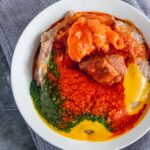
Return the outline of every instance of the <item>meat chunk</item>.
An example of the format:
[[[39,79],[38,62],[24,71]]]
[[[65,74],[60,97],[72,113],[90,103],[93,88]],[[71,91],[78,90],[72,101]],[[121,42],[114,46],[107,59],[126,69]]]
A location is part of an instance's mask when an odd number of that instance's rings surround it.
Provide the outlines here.
[[[120,20],[116,20],[115,18],[114,22],[115,21],[114,27],[115,31],[116,31],[123,37],[125,46],[124,50],[127,51],[132,59],[132,61],[138,63],[139,60],[145,60],[147,56],[146,50],[146,46],[143,34],[135,27],[133,23],[127,20],[126,21]]]
[[[89,75],[96,81],[99,83],[104,84],[111,84],[115,83],[120,82],[124,75],[125,75],[127,68],[124,61],[124,57],[120,55],[110,55],[112,56],[107,56],[103,57],[97,56],[91,57],[87,60],[86,61],[82,61],[79,65],[79,68],[84,71]]]
[[[42,85],[43,83],[43,79],[44,77],[47,72],[47,65],[50,55],[53,45],[54,39],[58,31],[62,28],[71,24],[73,20],[72,18],[74,14],[74,12],[69,11],[65,16],[64,20],[63,20],[56,25],[52,28],[46,32],[44,32],[41,36],[41,43],[40,43],[41,45],[39,55],[37,60],[35,74],[34,73],[34,78],[36,81],[38,85]]]
[[[147,80],[148,81],[150,82],[150,65],[148,61],[146,60],[139,60],[137,64],[138,65],[140,70],[144,76]]]

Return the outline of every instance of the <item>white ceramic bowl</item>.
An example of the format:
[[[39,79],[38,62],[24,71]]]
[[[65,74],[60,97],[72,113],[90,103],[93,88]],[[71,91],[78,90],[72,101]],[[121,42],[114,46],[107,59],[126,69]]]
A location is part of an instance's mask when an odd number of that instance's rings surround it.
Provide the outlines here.
[[[11,74],[12,89],[18,107],[23,117],[28,124],[35,132],[49,143],[66,150],[80,150],[84,149],[89,150],[110,150],[119,149],[124,147],[132,143],[138,139],[142,136],[149,130],[150,126],[150,110],[139,125],[126,134],[116,139],[110,141],[104,142],[94,142],[80,141],[67,138],[60,135],[56,133],[47,127],[41,120],[36,112],[34,107],[29,93],[29,89],[31,77],[33,58],[34,55],[39,43],[40,34],[46,30],[49,26],[64,16],[64,15],[68,10],[83,11],[96,11],[105,12],[116,16],[120,18],[127,18],[137,25],[138,28],[143,32],[147,42],[150,47],[150,31],[149,33],[150,22],[143,14],[136,9],[129,5],[119,0],[62,0],[52,5],[47,8],[34,18],[26,28],[22,34],[17,44],[14,54],[12,63]]]

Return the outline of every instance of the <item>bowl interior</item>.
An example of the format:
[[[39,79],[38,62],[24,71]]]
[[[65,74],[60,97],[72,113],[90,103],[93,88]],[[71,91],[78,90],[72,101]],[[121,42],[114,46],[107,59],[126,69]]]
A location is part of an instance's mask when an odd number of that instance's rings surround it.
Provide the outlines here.
[[[150,46],[150,34],[148,33],[150,24],[149,20],[137,10],[131,6],[121,1],[117,0],[93,0],[95,1],[89,0],[83,0],[85,1],[78,0],[74,1],[66,0],[62,0],[48,7],[32,20],[32,22],[27,26],[19,40],[16,47],[13,58],[11,72],[11,76],[12,88],[15,99],[18,107],[21,113],[25,120],[34,131],[44,139],[48,142],[61,148],[66,149],[70,149],[72,150],[76,149],[80,150],[86,147],[87,150],[95,149],[96,150],[103,149],[108,150],[115,149],[119,149],[130,144],[139,138],[143,135],[149,130],[150,116],[150,112],[148,112],[140,124],[136,127],[126,134],[114,140],[109,141],[105,142],[93,142],[79,141],[67,138],[57,134],[46,126],[40,119],[34,108],[30,95],[29,90],[30,83],[31,79],[33,58],[36,50],[39,44],[40,34],[46,30],[49,26],[64,16],[64,15],[68,10],[81,11],[96,11],[108,13],[118,17],[124,19],[128,18],[142,31],[149,46]]]

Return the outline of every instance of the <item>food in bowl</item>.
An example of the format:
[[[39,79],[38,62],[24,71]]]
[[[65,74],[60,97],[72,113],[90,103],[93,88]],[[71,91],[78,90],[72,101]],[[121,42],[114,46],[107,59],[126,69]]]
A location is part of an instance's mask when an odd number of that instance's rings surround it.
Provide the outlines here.
[[[125,133],[137,125],[148,109],[148,98],[150,74],[149,75],[150,68],[148,60],[149,58],[149,49],[143,35],[137,27],[133,23],[128,20],[124,20],[111,15],[99,12],[68,12],[65,17],[54,24],[45,32],[41,36],[41,40],[40,45],[35,55],[33,66],[33,79],[30,86],[30,92],[36,109],[41,119],[52,129],[56,132],[67,137],[80,140],[97,141],[103,141],[110,140]]]

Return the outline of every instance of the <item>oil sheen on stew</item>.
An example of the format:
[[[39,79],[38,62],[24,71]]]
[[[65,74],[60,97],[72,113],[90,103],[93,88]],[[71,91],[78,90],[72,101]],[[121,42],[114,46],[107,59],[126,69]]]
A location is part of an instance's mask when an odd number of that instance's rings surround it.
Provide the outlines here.
[[[134,24],[127,20],[123,20],[108,14],[97,12],[73,12],[69,11],[64,17],[64,18],[54,24],[46,31],[41,36],[40,45],[35,55],[33,67],[33,79],[30,86],[30,93],[35,107],[40,117],[45,123],[48,126],[57,133],[67,137],[79,140],[98,141],[104,141],[113,139],[127,132],[136,126],[144,116],[148,109],[149,102],[148,102],[150,83],[149,85],[150,76],[148,72],[150,71],[149,61],[149,49],[146,43],[143,35]]]

